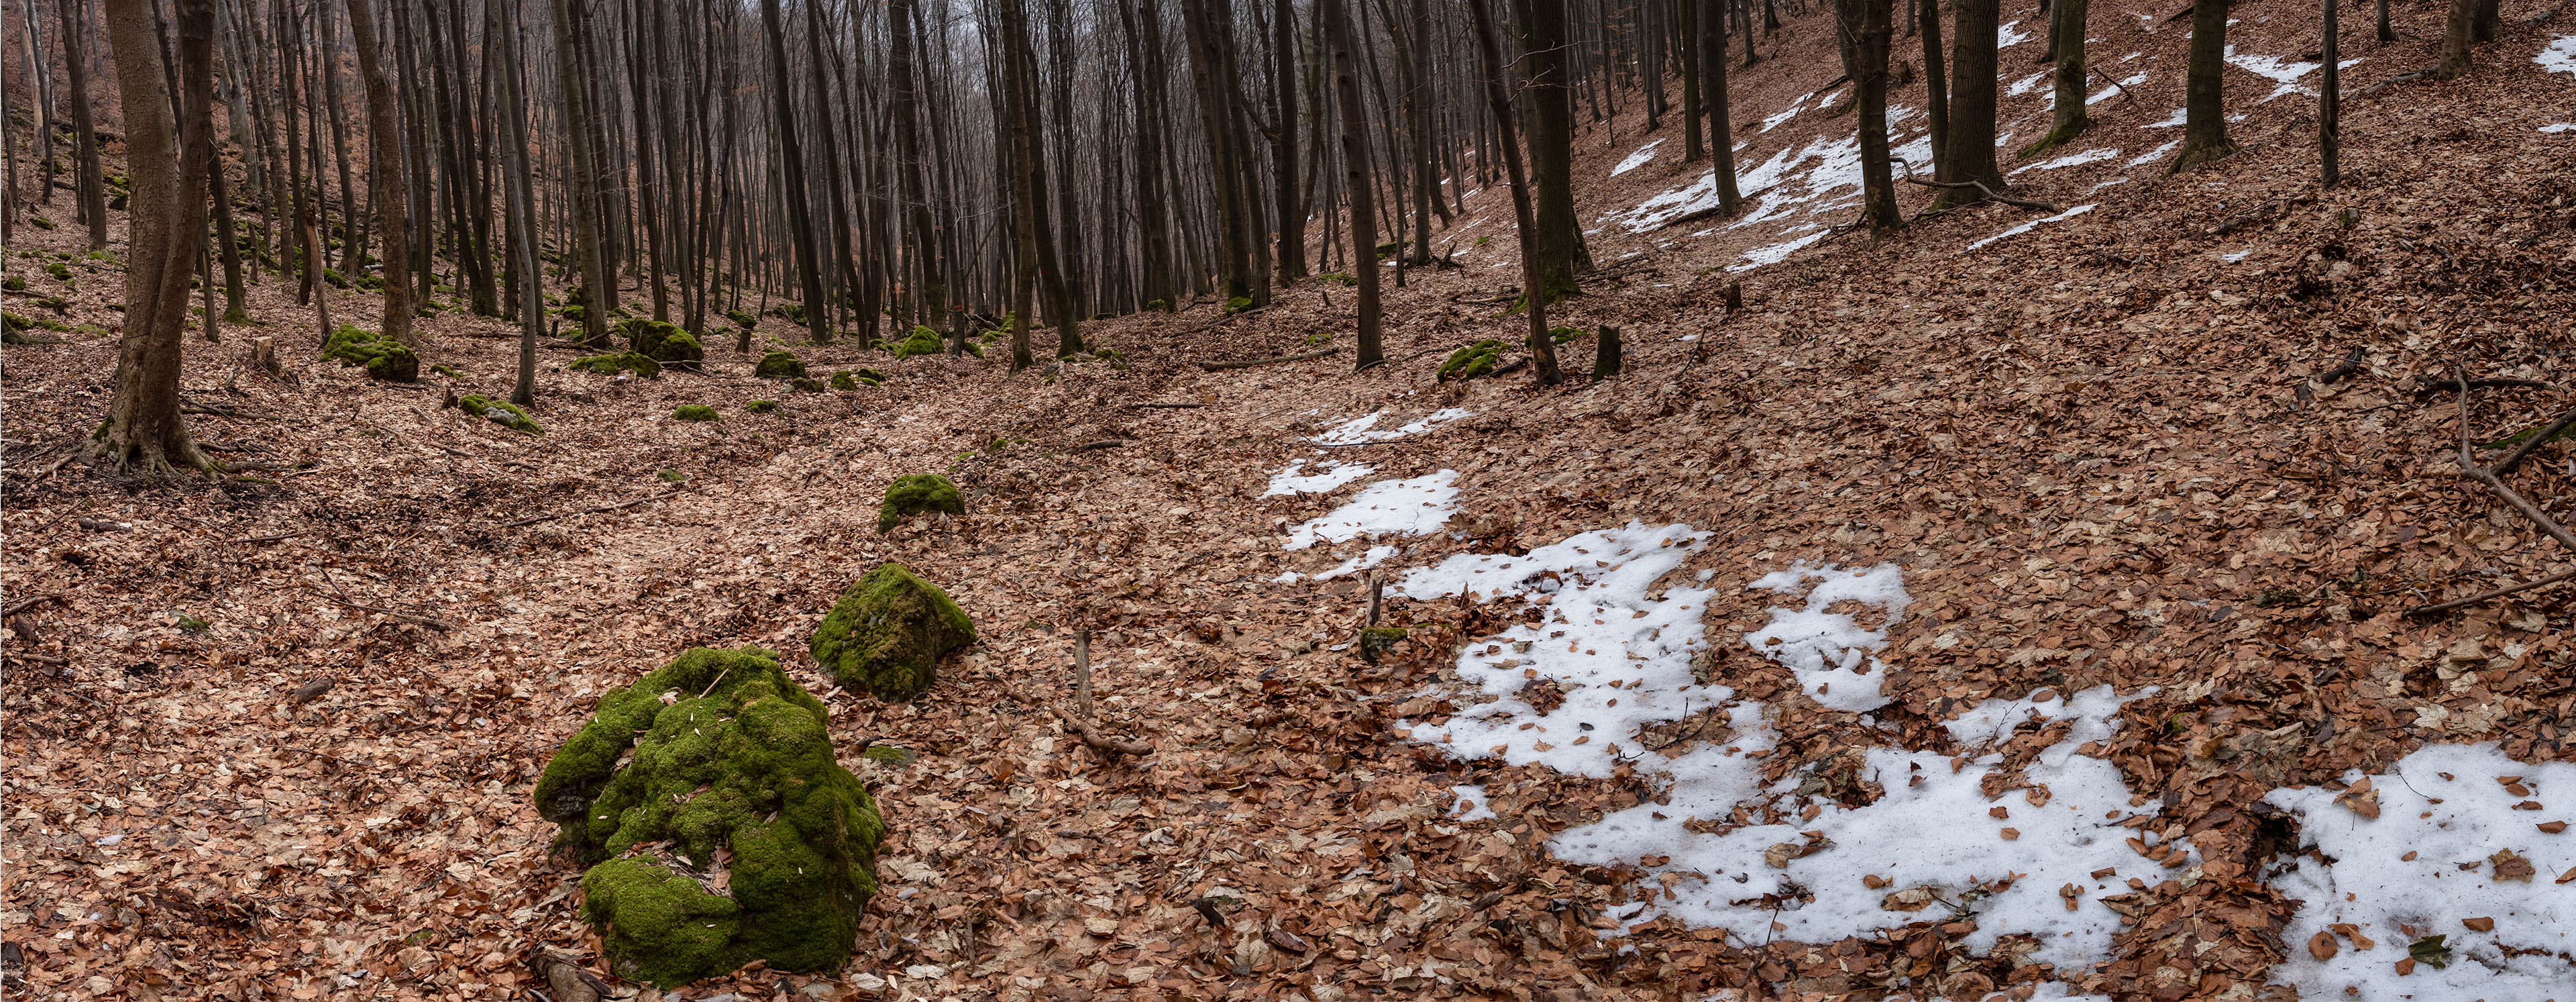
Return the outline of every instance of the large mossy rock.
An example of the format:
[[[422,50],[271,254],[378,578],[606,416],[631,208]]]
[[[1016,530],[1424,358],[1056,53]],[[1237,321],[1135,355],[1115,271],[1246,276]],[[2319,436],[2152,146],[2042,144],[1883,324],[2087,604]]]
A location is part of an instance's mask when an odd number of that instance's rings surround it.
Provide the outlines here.
[[[363,366],[372,378],[397,382],[413,382],[418,379],[419,359],[412,350],[394,339],[350,325],[342,325],[325,342],[323,358],[339,360],[348,365]]]
[[[1439,368],[1436,379],[1444,381],[1472,379],[1488,374],[1495,369],[1506,346],[1503,341],[1496,339],[1483,339],[1455,350]]]
[[[950,479],[940,474],[918,474],[897,477],[887,489],[881,507],[877,529],[881,535],[889,532],[905,518],[917,514],[936,511],[962,515],[964,511],[962,495]]]
[[[757,365],[755,374],[757,378],[770,379],[785,379],[807,376],[806,367],[794,353],[782,350],[774,350],[765,354]]]
[[[943,349],[943,343],[938,333],[928,326],[916,325],[911,329],[906,338],[892,346],[892,353],[898,358],[939,354]]]
[[[976,634],[971,620],[943,590],[921,579],[900,563],[885,563],[848,589],[811,636],[808,647],[814,659],[846,689],[867,691],[880,700],[901,701],[915,697],[935,683],[937,663],[948,651],[975,642]]]
[[[785,971],[831,971],[848,959],[867,902],[876,889],[873,860],[886,831],[877,808],[859,780],[835,760],[823,705],[784,674],[773,650],[747,646],[733,650],[698,648],[602,699],[592,720],[557,752],[532,794],[539,813],[562,826],[555,846],[592,866],[583,879],[584,916],[601,935],[605,954],[618,976],[668,987],[727,972],[757,959]]]
[[[693,371],[704,358],[704,349],[693,335],[671,323],[641,318],[631,318],[620,323],[629,340],[630,350],[663,364]]]

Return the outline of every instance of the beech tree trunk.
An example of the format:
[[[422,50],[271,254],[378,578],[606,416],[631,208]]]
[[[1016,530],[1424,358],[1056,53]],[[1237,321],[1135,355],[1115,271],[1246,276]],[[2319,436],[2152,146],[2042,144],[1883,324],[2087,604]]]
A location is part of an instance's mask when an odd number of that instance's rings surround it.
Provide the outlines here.
[[[1506,68],[1490,13],[1481,0],[1468,0],[1483,66],[1487,99],[1513,194],[1526,288],[1536,289],[1543,278],[1536,251],[1539,240],[1533,204],[1519,146]],[[1527,347],[1533,359],[1535,381],[1542,385],[1558,385],[1563,379],[1546,319],[1547,296],[1524,295],[1528,324]]]
[[[177,0],[180,103],[188,124],[177,127],[153,0],[104,0],[125,122],[131,196],[125,287],[125,331],[119,341],[114,386],[106,418],[86,444],[88,453],[122,471],[167,472],[178,468],[203,469],[211,465],[189,435],[179,413],[182,340],[190,299],[189,283],[202,245],[207,178],[213,160],[211,73],[212,0]]]
[[[1742,199],[1739,189],[1732,138],[1731,105],[1728,94],[1726,39],[1727,14],[1724,0],[1684,0],[1688,3],[1708,3],[1700,17],[1702,37],[1695,46],[1702,53],[1701,64],[1706,79],[1703,87],[1710,120],[1709,138],[1714,161],[1713,172],[1717,181],[1721,215],[1731,218],[1740,214]]]
[[[2223,82],[2226,28],[2229,0],[2199,0],[2195,2],[2187,71],[2185,132],[2181,148],[2167,173],[2175,173],[2226,157],[2235,151],[2235,145],[2229,137],[2224,117]]]
[[[1947,182],[1981,182],[1998,191],[2006,185],[1995,155],[1996,134],[1999,15],[1998,0],[1954,0],[1955,29],[1953,43],[1954,89],[1950,95],[1945,151],[1938,179]],[[1973,203],[1985,200],[1974,188],[1946,188],[1934,203],[1938,206]]]
[[[1902,229],[1904,221],[1894,194],[1886,123],[1887,69],[1892,32],[1891,0],[1837,0],[1837,27],[1849,41],[1847,71],[1853,82],[1858,113],[1858,138],[1864,194],[1861,218],[1876,236]]]
[[[1352,193],[1350,217],[1354,249],[1352,268],[1357,284],[1357,367],[1366,368],[1382,362],[1381,289],[1377,256],[1373,253],[1377,232],[1374,202],[1367,194],[1374,189],[1368,134],[1369,129],[1356,72],[1357,56],[1352,29],[1342,0],[1316,0],[1331,53],[1333,89],[1341,122],[1341,149],[1344,162],[1346,190]]]
[[[370,200],[377,210],[382,248],[380,261],[384,308],[381,333],[409,346],[419,343],[412,328],[415,309],[412,300],[407,193],[402,160],[402,146],[392,81],[385,73],[369,0],[346,0],[366,101],[369,122]]]
[[[1541,280],[1524,296],[1533,300],[1540,294],[1551,300],[1576,294],[1581,291],[1575,275],[1592,267],[1573,202],[1571,176],[1572,112],[1567,53],[1566,0],[1514,0],[1521,12],[1522,65],[1526,68],[1525,92],[1528,98],[1529,166],[1533,188],[1537,252],[1533,263]]]
[[[99,251],[107,247],[107,206],[98,143],[89,99],[90,87],[76,16],[80,0],[55,0],[60,23],[70,90],[68,102],[76,132],[75,196],[77,206],[89,232],[88,251]],[[32,0],[21,10],[29,16],[33,14]]]
[[[2052,21],[2056,32],[2053,125],[2048,133],[2022,150],[2021,156],[2032,157],[2067,142],[2089,130],[2093,125],[2087,113],[2088,81],[2085,41],[2089,0],[2052,0]]]

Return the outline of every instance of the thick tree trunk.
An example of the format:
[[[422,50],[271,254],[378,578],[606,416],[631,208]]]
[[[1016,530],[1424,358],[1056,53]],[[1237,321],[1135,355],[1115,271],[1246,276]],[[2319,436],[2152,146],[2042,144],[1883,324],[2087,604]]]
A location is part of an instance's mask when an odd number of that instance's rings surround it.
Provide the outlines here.
[[[1837,0],[1838,28],[1849,41],[1847,71],[1853,83],[1858,114],[1858,138],[1864,194],[1861,218],[1877,236],[1902,228],[1904,221],[1895,198],[1886,125],[1887,69],[1892,29],[1890,0]]]
[[[1493,21],[1482,0],[1468,0],[1483,69],[1487,100],[1513,195],[1522,254],[1525,288],[1537,289],[1544,280],[1536,253],[1539,240],[1534,207],[1515,129],[1510,85]],[[1548,296],[1525,294],[1524,301],[1528,324],[1527,347],[1534,361],[1534,377],[1540,385],[1557,385],[1563,379],[1546,319]]]
[[[2226,28],[2229,0],[2198,0],[2195,5],[2187,71],[2185,133],[2180,150],[2167,172],[2175,173],[2226,157],[2236,150],[2225,126],[2223,78]]]
[[[1160,16],[1149,3],[1140,5],[1118,2],[1139,113],[1134,178],[1143,249],[1142,272],[1138,294],[1147,309],[1177,309],[1176,296],[1171,280],[1174,267],[1162,151],[1170,129],[1160,101],[1167,78],[1161,56]]]
[[[1534,189],[1536,259],[1532,263],[1541,279],[1524,298],[1543,296],[1551,300],[1576,294],[1581,291],[1575,275],[1592,267],[1573,203],[1571,176],[1572,111],[1567,57],[1566,0],[1514,0],[1521,13],[1522,66],[1526,68],[1529,173]]]
[[[1368,148],[1368,126],[1355,69],[1358,57],[1343,0],[1317,0],[1332,59],[1333,87],[1341,120],[1341,148],[1344,162],[1346,190],[1352,193],[1350,216],[1354,247],[1360,249],[1352,261],[1358,288],[1358,367],[1366,368],[1382,362],[1380,283],[1377,256],[1368,249],[1376,247],[1376,224],[1373,201],[1366,194],[1374,185]]]
[[[1704,15],[1702,4],[1696,0],[1678,0],[1677,32],[1679,72],[1682,78],[1682,105],[1684,120],[1684,163],[1696,162],[1703,157],[1703,137],[1701,120],[1704,113],[1702,88],[1704,77],[1699,63],[1705,56],[1705,48],[1698,43],[1701,33],[1699,22]]]
[[[410,269],[408,198],[403,171],[401,141],[392,81],[385,72],[369,0],[346,0],[366,100],[369,123],[370,199],[376,207],[381,231],[381,284],[384,296],[383,334],[409,346],[416,343]]]
[[[2032,157],[2069,141],[2093,127],[2087,112],[2089,73],[2086,62],[2085,33],[2087,26],[2088,0],[2053,0],[2052,22],[2057,39],[2055,47],[2054,109],[2051,129],[2047,134],[2020,150],[2022,157]]]
[[[1301,189],[1298,180],[1295,86],[1294,10],[1292,0],[1274,0],[1273,24],[1272,111],[1276,132],[1272,142],[1274,191],[1278,227],[1275,259],[1281,279],[1292,282],[1308,275],[1304,251],[1304,208],[1300,200]]]
[[[1955,26],[1952,63],[1955,88],[1950,95],[1945,150],[1939,180],[1960,183],[1975,181],[1999,191],[2006,185],[1996,158],[1997,69],[1999,33],[1999,0],[1954,0]],[[1936,201],[1936,206],[1971,203],[1985,200],[1974,188],[1949,188]]]
[[[946,264],[943,238],[930,210],[931,191],[923,166],[924,144],[921,138],[919,85],[913,55],[919,40],[918,17],[913,0],[892,0],[890,32],[893,36],[890,69],[898,168],[904,183],[904,201],[907,205],[913,244],[907,258],[920,284],[914,298],[926,322],[937,325],[947,308]]]
[[[1256,301],[1250,246],[1252,226],[1246,216],[1252,193],[1242,190],[1243,173],[1236,161],[1236,148],[1232,140],[1232,96],[1226,92],[1222,51],[1231,41],[1229,24],[1215,21],[1208,9],[1213,0],[1182,0],[1182,15],[1202,130],[1207,144],[1219,216],[1219,264],[1223,298]]]
[[[1724,0],[1684,0],[1688,3],[1707,3],[1701,13],[1702,40],[1695,48],[1702,53],[1701,64],[1705,76],[1704,99],[1709,109],[1710,139],[1722,215],[1731,218],[1740,213],[1742,201],[1732,140],[1731,105],[1728,95],[1726,40],[1727,19]]]
[[[2436,67],[2435,79],[2447,81],[2465,75],[2473,66],[2473,48],[2482,0],[2450,0],[2443,39]]]
[[[1005,85],[1019,121],[1023,123],[1022,135],[1013,155],[1013,167],[1027,191],[1024,212],[1031,230],[1037,286],[1058,323],[1058,358],[1069,357],[1085,349],[1079,331],[1080,318],[1068,284],[1063,280],[1048,211],[1047,174],[1036,137],[1027,133],[1025,123],[1035,123],[1038,112],[1035,93],[1036,62],[1026,34],[1027,20],[1023,0],[1001,0],[1006,64]]]
[[[811,221],[809,191],[804,172],[804,158],[790,97],[792,85],[786,58],[778,0],[762,0],[762,11],[768,56],[772,67],[772,100],[784,189],[781,205],[784,209],[799,287],[803,295],[808,331],[813,344],[826,344],[831,342],[829,303],[822,287],[816,242]]]
[[[89,453],[123,470],[160,471],[207,468],[211,463],[194,443],[180,417],[181,335],[187,321],[192,271],[203,241],[205,188],[212,162],[211,66],[212,0],[178,0],[178,51],[187,128],[176,129],[153,0],[106,0],[106,13],[125,122],[131,192],[124,322],[109,412],[86,446]]]
[[[528,156],[530,137],[519,81],[524,64],[515,17],[500,2],[486,5],[486,44],[498,45],[501,57],[493,75],[493,98],[501,124],[506,196],[505,218],[508,231],[509,268],[520,297],[516,304],[521,330],[512,402],[524,408],[534,405],[536,347],[545,327],[542,274],[538,254],[532,171]]]

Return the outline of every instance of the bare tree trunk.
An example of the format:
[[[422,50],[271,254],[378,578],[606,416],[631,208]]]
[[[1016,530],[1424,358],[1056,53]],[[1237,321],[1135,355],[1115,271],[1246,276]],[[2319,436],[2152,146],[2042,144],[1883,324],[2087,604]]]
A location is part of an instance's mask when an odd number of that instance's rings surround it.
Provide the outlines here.
[[[1012,155],[1013,167],[1027,195],[1022,213],[1030,232],[1037,286],[1057,320],[1059,333],[1058,358],[1069,357],[1084,350],[1079,329],[1078,307],[1062,277],[1047,206],[1046,173],[1035,136],[1026,127],[1038,117],[1035,90],[1036,65],[1034,53],[1026,38],[1027,20],[1023,0],[1001,0],[1006,86],[1020,130]]]
[[[1950,95],[1945,150],[1938,179],[1947,182],[1978,182],[1998,191],[2006,185],[1995,155],[1999,26],[1998,0],[1954,0],[1955,27],[1952,60],[1955,88]],[[1975,188],[1949,188],[1935,200],[1935,206],[1974,203],[1985,199]]]
[[[1837,0],[1837,27],[1848,43],[1844,48],[1850,59],[1846,69],[1855,87],[1858,116],[1858,140],[1865,197],[1861,217],[1875,235],[1884,235],[1902,228],[1904,221],[1895,199],[1886,126],[1886,80],[1892,27],[1889,0]]]
[[[2338,0],[2324,0],[2321,30],[2323,63],[2319,109],[2319,139],[2321,163],[2321,186],[2330,191],[2339,185],[2339,124],[2340,120]]]
[[[1482,0],[1468,0],[1483,64],[1487,98],[1512,190],[1522,254],[1525,288],[1537,289],[1543,280],[1537,252],[1538,231],[1519,146],[1506,69],[1490,13]],[[1527,346],[1535,363],[1535,380],[1542,385],[1555,385],[1563,381],[1546,320],[1547,296],[1525,295],[1524,299],[1529,328]]]
[[[943,235],[935,223],[930,207],[931,191],[923,166],[924,149],[920,123],[920,86],[913,56],[919,38],[918,17],[913,0],[892,0],[890,29],[892,50],[890,69],[898,169],[905,183],[901,201],[908,206],[913,246],[906,256],[921,283],[914,297],[929,323],[936,325],[947,308],[947,285]]]
[[[2450,0],[2443,39],[2434,78],[2446,81],[2465,75],[2473,66],[2473,50],[2481,0]]]
[[[1297,159],[1295,81],[1294,13],[1292,0],[1273,0],[1272,115],[1276,131],[1272,144],[1276,214],[1278,223],[1276,259],[1279,277],[1292,282],[1308,275],[1304,251],[1304,208],[1300,200]]]
[[[2176,173],[2229,156],[2236,149],[2225,128],[2223,79],[2226,29],[2229,0],[2198,0],[2194,7],[2187,73],[2185,133],[2180,150],[2167,173]]]
[[[1949,98],[1945,75],[1939,0],[1911,0],[1921,5],[1920,20],[1928,117],[1928,136],[1933,157],[1935,177],[1946,179],[1950,173],[1947,141],[1949,124]]]
[[[1528,112],[1528,157],[1534,197],[1537,254],[1534,263],[1541,281],[1524,294],[1533,301],[1542,295],[1553,301],[1581,291],[1575,275],[1592,267],[1573,203],[1571,176],[1572,113],[1568,66],[1565,0],[1514,0],[1521,12],[1522,50],[1520,64],[1527,68],[1525,90],[1531,105]],[[1552,383],[1560,377],[1550,374],[1545,381]],[[1552,347],[1547,362],[1554,368]]]
[[[346,0],[369,119],[370,199],[377,209],[383,250],[380,257],[382,291],[384,295],[383,334],[407,345],[415,345],[409,245],[408,197],[402,163],[401,134],[395,109],[394,86],[385,72],[369,0]]]
[[[1711,147],[1714,160],[1713,171],[1717,181],[1721,215],[1732,218],[1740,213],[1742,201],[1732,140],[1731,105],[1728,94],[1726,42],[1727,17],[1723,0],[1683,0],[1687,3],[1710,5],[1701,12],[1702,39],[1693,46],[1702,53],[1701,63],[1705,75],[1704,100],[1709,110]]]
[[[125,289],[127,334],[120,338],[114,388],[107,417],[87,443],[87,452],[123,470],[168,471],[181,467],[203,470],[212,464],[194,443],[180,417],[181,333],[187,321],[190,280],[203,237],[205,186],[212,161],[211,66],[212,0],[178,0],[178,51],[187,127],[176,128],[153,0],[106,0],[107,21],[127,130],[128,163],[132,189]]]
[[[520,90],[520,76],[524,64],[515,16],[500,1],[486,4],[486,44],[498,45],[501,57],[493,75],[493,99],[501,122],[507,206],[505,212],[511,268],[520,297],[518,308],[521,332],[512,402],[522,408],[533,406],[536,348],[544,329],[543,281],[539,261],[525,105]]]
[[[2086,61],[2085,32],[2087,28],[2088,0],[2052,0],[2052,24],[2056,37],[2053,123],[2049,133],[2020,150],[2021,157],[2032,157],[2071,140],[2089,130],[2093,124],[2086,112],[2089,78]]]
[[[782,197],[798,281],[804,298],[807,324],[812,343],[825,344],[831,342],[829,304],[823,292],[810,213],[809,192],[803,169],[803,156],[790,97],[792,84],[786,58],[778,0],[761,0],[768,56],[772,66],[774,124],[782,155],[780,164],[785,188]]]
[[[575,28],[570,5],[574,0],[550,0],[555,39],[556,75],[564,102],[563,124],[567,133],[571,169],[564,186],[570,203],[576,253],[583,291],[583,342],[598,345],[608,342],[607,311],[613,301],[614,281],[606,266],[600,204],[594,192],[600,180],[586,136],[591,130],[591,111],[581,82],[586,76],[574,38]]]
[[[1368,148],[1368,125],[1355,68],[1359,59],[1343,0],[1317,0],[1332,59],[1333,84],[1341,120],[1341,147],[1344,163],[1346,189],[1351,193],[1350,212],[1358,293],[1357,367],[1364,369],[1383,362],[1379,268],[1374,249],[1377,231],[1373,201],[1367,194],[1374,185]]]
[[[80,34],[76,18],[77,6],[82,0],[55,0],[60,22],[69,80],[71,118],[76,130],[76,203],[89,231],[88,250],[99,251],[107,247],[107,208],[98,142],[91,111],[86,59],[78,40]],[[33,15],[31,0],[24,13]]]

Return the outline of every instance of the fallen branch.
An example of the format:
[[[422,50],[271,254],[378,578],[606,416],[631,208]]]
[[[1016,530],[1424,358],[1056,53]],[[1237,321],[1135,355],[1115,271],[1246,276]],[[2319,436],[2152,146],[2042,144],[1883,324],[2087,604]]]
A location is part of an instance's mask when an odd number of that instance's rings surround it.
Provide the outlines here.
[[[2467,597],[2438,604],[2410,608],[2404,612],[2407,617],[2423,616],[2483,602],[2487,600],[2555,583],[2576,577],[2576,570],[2569,570],[2520,584],[2492,590]]]
[[[1229,323],[1241,317],[1248,316],[1266,311],[1274,304],[1266,304],[1261,306],[1248,308],[1228,314],[1217,320],[1180,332],[1184,336],[1201,332]]]
[[[1131,409],[1191,409],[1203,407],[1203,403],[1162,403],[1151,402],[1147,403],[1132,403],[1125,406]]]
[[[10,604],[4,609],[0,609],[0,619],[5,619],[40,604],[47,602],[63,602],[63,597],[59,594],[46,594],[32,597]]]
[[[1075,646],[1077,715],[1068,715],[1059,709],[1053,711],[1073,729],[1085,745],[1112,757],[1121,754],[1142,757],[1152,754],[1154,749],[1148,743],[1119,739],[1100,734],[1091,724],[1092,714],[1091,674],[1089,652],[1091,631],[1086,624],[1077,634]]]
[[[2545,512],[2506,485],[2494,470],[2478,465],[2472,446],[2468,401],[2469,389],[2478,383],[2466,377],[2464,367],[2455,361],[2454,385],[2458,386],[2459,438],[2457,461],[2464,474],[2480,483],[2531,521],[2570,553],[2576,553],[2576,536],[2560,525]],[[2418,607],[2405,612],[2409,616],[2423,615],[2531,588],[2576,576],[2576,572],[2568,572],[2509,588],[2489,592],[2452,602]],[[2512,458],[2519,459],[2532,443],[2527,441],[2524,449],[2518,449]],[[2561,424],[2570,418],[2562,417]],[[2535,442],[2544,436],[2535,436]]]
[[[1205,371],[1223,371],[1255,367],[1281,363],[1310,360],[1336,354],[1338,348],[1328,347],[1316,351],[1294,355],[1248,360],[1196,363]]]
[[[2134,100],[2134,98],[2118,80],[2114,79],[2097,67],[2090,67],[2091,72],[2100,76],[2118,90],[2124,100]]]
[[[2063,213],[2065,208],[2052,203],[2016,198],[2000,194],[1980,181],[1950,182],[1929,181],[1913,177],[1909,174],[1904,180],[1910,183],[1922,186],[1949,189],[1976,188],[1989,199],[2011,205],[2056,213]]]
[[[225,541],[225,545],[253,544],[280,541],[309,534],[310,530],[306,530],[258,537],[249,537]]]
[[[670,497],[683,492],[686,488],[675,488],[671,490],[619,503],[494,524],[495,528],[519,527],[574,516],[619,510]]]
[[[2521,443],[2515,451],[2492,467],[2493,472],[2499,475],[2511,472],[2536,448],[2560,436],[2572,423],[2576,423],[2576,409],[2571,409]]]
[[[2376,84],[2371,85],[2355,93],[2355,97],[2367,96],[2383,89],[2399,83],[2430,78],[2436,74],[2436,67],[2426,67],[2421,69],[2395,75]]]
[[[340,588],[328,568],[324,568],[325,581],[331,585],[335,594],[323,596],[350,608],[377,613],[444,632],[451,632],[455,629],[454,625],[433,617],[401,610],[363,605],[348,597]]]
[[[2414,394],[2421,396],[2437,392],[2484,388],[2526,388],[2550,390],[2558,389],[2552,384],[2544,381],[2510,378],[2482,378],[2465,380],[2465,386],[2460,378],[2428,381],[2419,376]]]
[[[2356,346],[2339,366],[2322,376],[2320,382],[2327,385],[2352,377],[2360,371],[2364,355],[2364,348]]]

